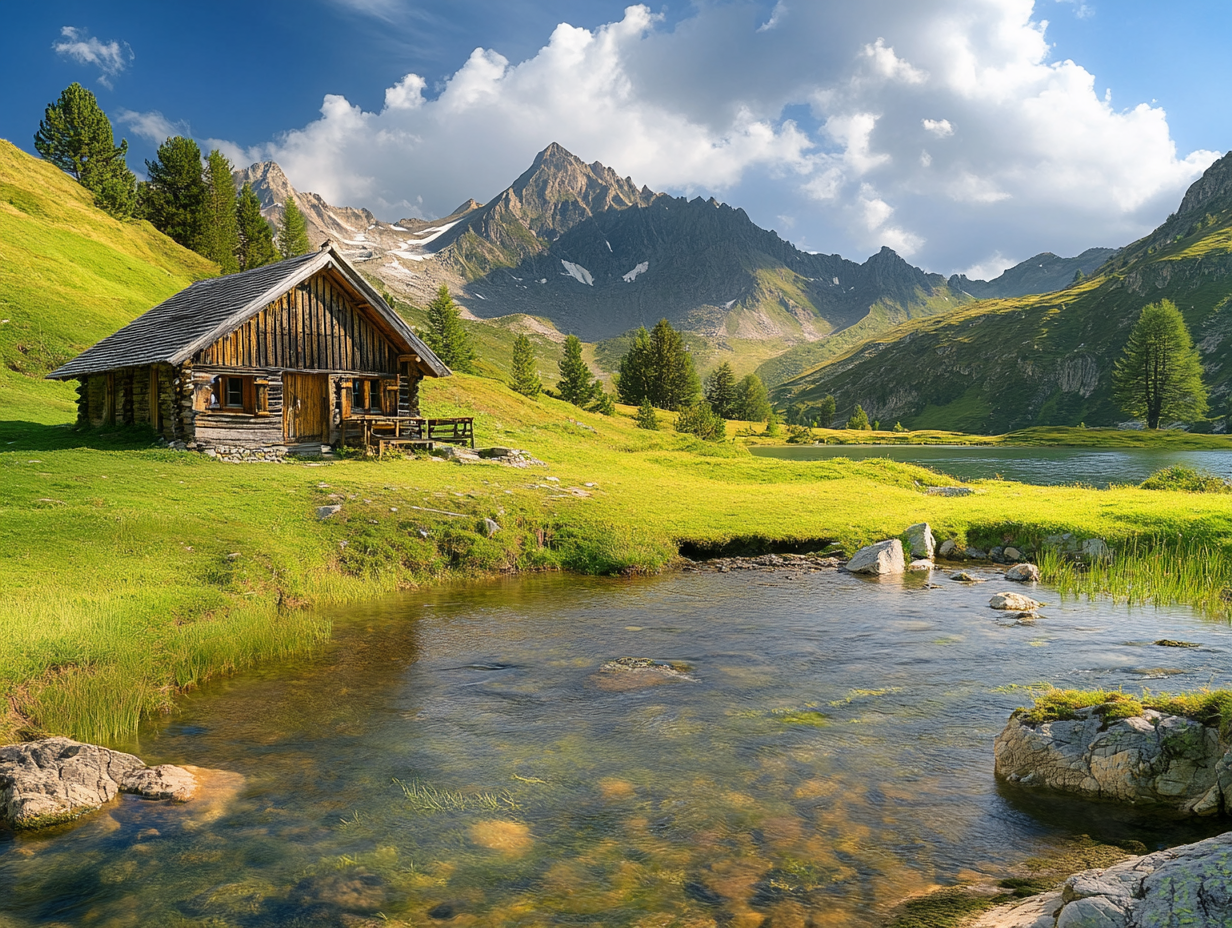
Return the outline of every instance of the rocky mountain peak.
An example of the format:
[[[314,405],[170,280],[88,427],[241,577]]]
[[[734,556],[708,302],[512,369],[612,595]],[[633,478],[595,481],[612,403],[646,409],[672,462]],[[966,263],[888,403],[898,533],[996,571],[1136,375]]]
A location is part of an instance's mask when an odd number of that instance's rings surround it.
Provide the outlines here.
[[[1178,219],[1201,215],[1209,212],[1213,213],[1228,209],[1232,204],[1232,152],[1231,151],[1210,166],[1197,181],[1192,184],[1186,193],[1176,214]]]
[[[233,174],[237,190],[248,183],[260,201],[263,211],[275,206],[281,206],[287,198],[295,195],[294,189],[280,166],[273,161],[255,163],[245,169],[238,169]]]

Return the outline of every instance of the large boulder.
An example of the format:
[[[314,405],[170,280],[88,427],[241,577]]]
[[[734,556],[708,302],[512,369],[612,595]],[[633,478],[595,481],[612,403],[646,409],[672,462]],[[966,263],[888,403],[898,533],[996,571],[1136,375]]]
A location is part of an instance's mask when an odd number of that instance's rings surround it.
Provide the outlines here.
[[[910,556],[915,559],[932,559],[935,551],[935,541],[929,523],[918,523],[908,527],[905,533]]]
[[[1226,926],[1232,923],[1232,832],[1204,840],[1125,860],[1108,868],[1084,871],[1067,879],[1060,890],[989,910],[972,923],[971,928],[1143,928],[1180,928],[1184,926]]]
[[[902,542],[896,538],[879,542],[858,550],[847,563],[846,570],[854,574],[875,575],[887,575],[904,574],[906,567]]]
[[[0,821],[18,829],[37,828],[69,821],[112,801],[120,791],[137,793],[152,798],[188,799],[196,788],[195,778],[181,768],[169,766],[149,768],[136,756],[59,737],[0,747]]]
[[[1009,568],[1006,572],[1005,576],[1007,580],[1022,582],[1037,582],[1042,578],[1039,569],[1036,565],[1027,563],[1019,563]]]
[[[1038,609],[1041,604],[1027,596],[1014,592],[1007,591],[998,593],[991,597],[989,604],[993,609],[1023,612],[1033,612]]]
[[[1074,711],[1075,719],[1032,724],[1015,715],[994,741],[995,774],[1004,780],[1026,786],[1050,788],[1092,798],[1161,805],[1195,815],[1209,815],[1232,809],[1232,746],[1222,742],[1217,729],[1192,720],[1147,710],[1140,716],[1107,722],[1096,707]]]

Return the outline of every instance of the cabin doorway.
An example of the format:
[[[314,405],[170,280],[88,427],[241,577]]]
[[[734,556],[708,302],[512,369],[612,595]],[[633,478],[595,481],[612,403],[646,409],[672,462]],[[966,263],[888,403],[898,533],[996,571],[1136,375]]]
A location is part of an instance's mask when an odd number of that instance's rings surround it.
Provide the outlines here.
[[[283,414],[284,442],[295,443],[310,441],[326,441],[329,421],[328,405],[327,375],[283,372]]]

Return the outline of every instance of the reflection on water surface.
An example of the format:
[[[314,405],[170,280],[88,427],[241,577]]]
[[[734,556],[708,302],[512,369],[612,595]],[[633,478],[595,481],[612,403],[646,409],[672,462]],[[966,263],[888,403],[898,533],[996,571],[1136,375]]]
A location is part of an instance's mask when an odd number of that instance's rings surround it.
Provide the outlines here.
[[[992,777],[992,739],[1023,694],[1005,686],[1047,680],[1059,685],[1141,688],[1144,672],[1168,671],[1172,689],[1228,684],[1230,631],[1179,610],[1131,610],[1106,604],[1049,604],[1035,626],[1014,626],[985,605],[995,585],[873,583],[842,574],[690,573],[637,582],[534,577],[387,599],[338,616],[335,642],[312,659],[222,681],[189,696],[174,719],[147,726],[127,748],[153,762],[179,762],[226,770],[205,800],[176,808],[129,798],[56,834],[0,837],[0,925],[190,925],[227,926],[412,924],[501,925],[870,925],[905,893],[1021,861],[1079,833],[1111,839],[1133,836],[1152,844],[1191,839],[1219,826],[1144,825],[1096,806],[1058,803],[1000,793]],[[686,663],[693,680],[654,674],[613,686],[600,665],[624,654]],[[1202,649],[1164,649],[1145,644],[1161,637],[1202,642]]]

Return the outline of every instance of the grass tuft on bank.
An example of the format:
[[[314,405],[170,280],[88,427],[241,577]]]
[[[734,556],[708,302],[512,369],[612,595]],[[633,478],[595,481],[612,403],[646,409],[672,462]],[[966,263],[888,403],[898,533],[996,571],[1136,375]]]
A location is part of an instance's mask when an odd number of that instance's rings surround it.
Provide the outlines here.
[[[1079,710],[1092,709],[1106,723],[1139,716],[1146,710],[1154,710],[1166,715],[1187,718],[1218,729],[1225,738],[1232,732],[1232,690],[1201,690],[1189,693],[1151,693],[1144,691],[1140,697],[1119,691],[1058,689],[1050,688],[1035,694],[1033,707],[1016,709],[1014,716],[1029,724],[1040,724],[1048,722],[1079,719]]]

